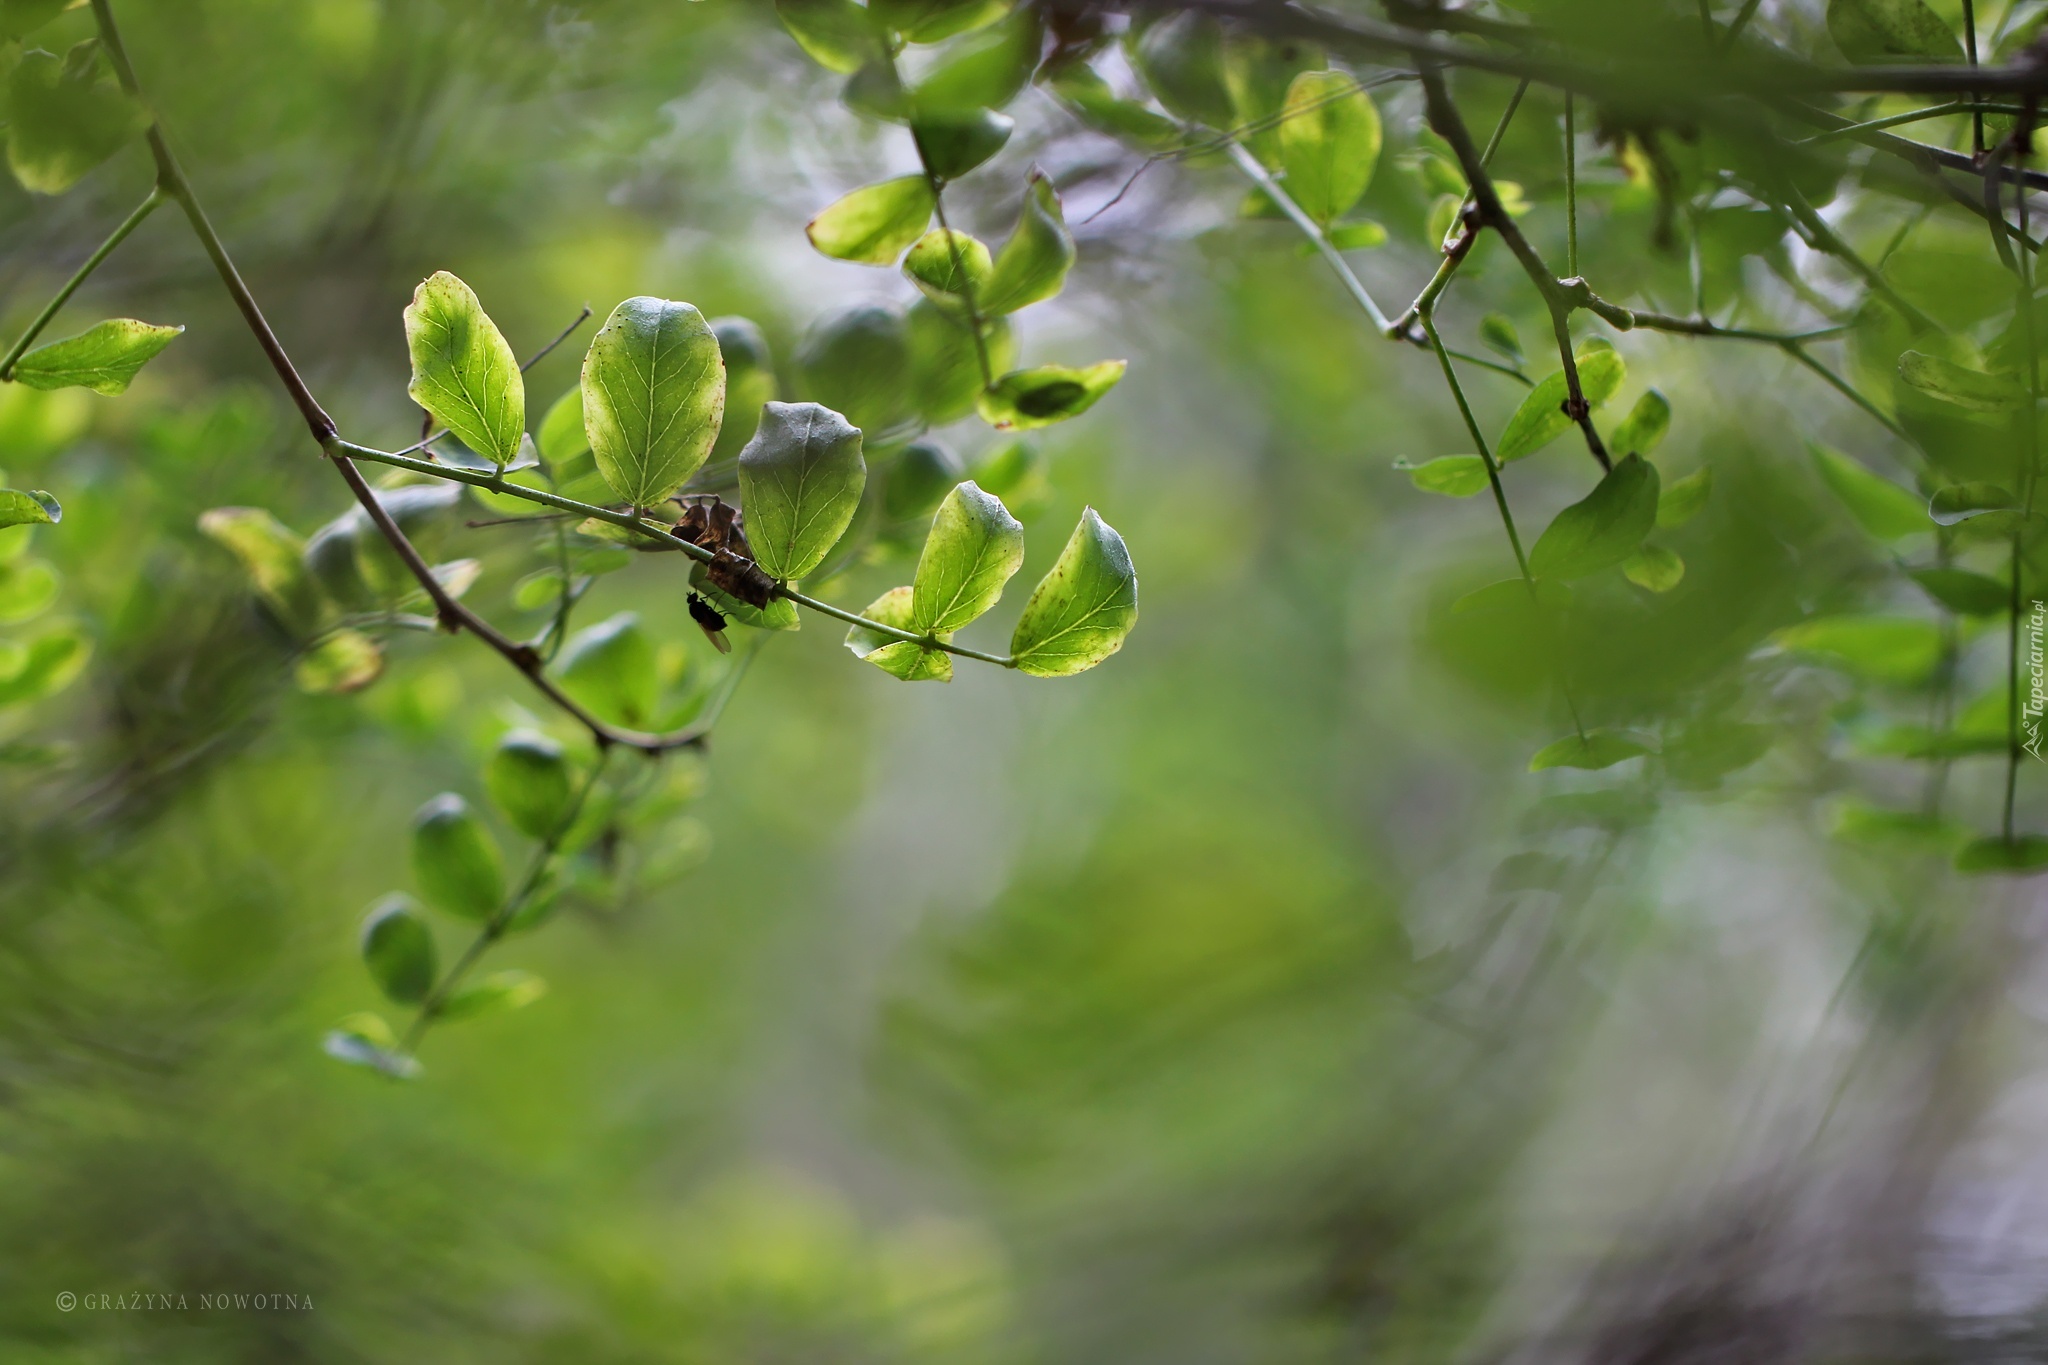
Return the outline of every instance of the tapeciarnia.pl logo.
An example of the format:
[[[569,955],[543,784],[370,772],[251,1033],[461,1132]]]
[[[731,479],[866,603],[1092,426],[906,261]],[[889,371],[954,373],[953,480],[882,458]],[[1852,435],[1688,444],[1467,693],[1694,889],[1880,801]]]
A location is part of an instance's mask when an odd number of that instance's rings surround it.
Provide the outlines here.
[[[2026,738],[2023,747],[2037,759],[2042,759],[2042,717],[2048,710],[2048,652],[2044,652],[2044,631],[2048,631],[2048,605],[2038,599],[2033,602],[2027,625],[2028,642],[2027,665],[2029,676],[2028,696],[2022,707],[2022,720]]]

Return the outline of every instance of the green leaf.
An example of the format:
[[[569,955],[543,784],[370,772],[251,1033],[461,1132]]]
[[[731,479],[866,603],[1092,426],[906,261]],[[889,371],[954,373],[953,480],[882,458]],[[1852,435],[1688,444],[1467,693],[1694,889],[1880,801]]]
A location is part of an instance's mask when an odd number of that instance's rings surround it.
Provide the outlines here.
[[[1489,313],[1481,319],[1478,329],[1482,341],[1499,354],[1517,364],[1524,358],[1517,328],[1511,319],[1500,313]]]
[[[485,784],[491,799],[515,828],[532,839],[545,841],[559,832],[574,800],[572,776],[561,744],[533,729],[516,729],[502,737],[485,770]]]
[[[781,582],[802,578],[816,569],[850,522],[859,504],[866,479],[861,433],[837,413],[816,403],[767,404],[759,429],[739,458],[739,478],[748,539],[760,568]]]
[[[413,373],[408,392],[413,400],[468,447],[503,467],[517,458],[524,433],[525,405],[523,377],[511,349],[468,285],[451,273],[440,270],[421,283],[403,315]]]
[[[1547,745],[1531,758],[1527,769],[1532,772],[1561,767],[1595,770],[1608,768],[1626,760],[1656,752],[1655,743],[1646,737],[1629,731],[1603,729],[1587,731],[1583,737],[1575,734]]]
[[[1406,471],[1417,490],[1458,498],[1469,497],[1487,488],[1490,483],[1486,461],[1479,455],[1455,455],[1435,458],[1420,465],[1411,465],[1398,460],[1393,467]]]
[[[442,1005],[437,1016],[445,1021],[455,1021],[523,1008],[542,997],[547,992],[544,979],[522,970],[508,969],[493,973],[476,983],[456,991]]]
[[[895,640],[865,626],[856,625],[850,628],[845,640],[847,648],[860,657],[903,681],[951,681],[953,674],[951,656],[944,651],[929,649],[915,642]],[[914,589],[908,585],[893,589],[871,603],[861,614],[872,621],[901,630],[917,630],[912,624]]]
[[[1069,62],[1046,81],[1046,89],[1085,126],[1146,151],[1157,151],[1178,141],[1181,134],[1177,124],[1139,102],[1117,97],[1107,82],[1093,68],[1081,62]]]
[[[1389,238],[1386,228],[1377,222],[1366,220],[1331,225],[1324,234],[1331,245],[1341,251],[1369,249],[1384,245]],[[1304,254],[1314,254],[1314,243],[1304,243]]]
[[[1023,528],[998,499],[970,481],[958,484],[940,505],[920,557],[914,580],[914,599],[911,629],[921,633],[955,632],[988,611],[1000,598],[1003,587],[1022,564],[1025,552]]]
[[[961,461],[949,448],[935,441],[920,441],[903,448],[888,471],[883,507],[886,518],[895,522],[911,521],[931,514],[959,480],[962,469]]]
[[[1915,59],[1956,60],[1960,54],[1957,38],[1947,24],[1922,0],[1829,0],[1826,16],[1827,27],[1836,44],[1852,62],[1871,64],[1893,63]]]
[[[316,695],[351,693],[366,688],[381,676],[385,665],[384,649],[374,640],[356,629],[344,628],[331,633],[300,658],[294,666],[294,681],[301,691]]]
[[[1809,440],[1808,451],[1823,480],[1847,508],[1853,518],[1870,536],[1889,541],[1932,530],[1925,504],[1917,495],[1879,476],[1845,454]]]
[[[63,514],[61,506],[51,494],[41,490],[27,490],[0,489],[0,528],[29,524],[54,524],[60,522]]]
[[[60,587],[59,576],[53,566],[39,559],[19,558],[0,563],[0,623],[17,624],[33,619],[48,610],[55,602]]]
[[[380,899],[368,910],[360,932],[360,951],[372,979],[390,1000],[401,1005],[416,1005],[426,998],[439,975],[436,944],[428,924],[414,912],[412,899],[398,892]]]
[[[1085,509],[1058,562],[1033,590],[1013,633],[1011,651],[1019,670],[1035,676],[1063,676],[1086,671],[1118,650],[1138,619],[1137,578],[1123,539],[1090,508]]]
[[[2011,491],[2000,485],[1984,482],[1971,482],[1947,486],[1937,490],[1928,501],[1925,514],[1927,519],[1944,526],[1954,525],[1982,513],[2007,510],[2017,506],[2017,500]]]
[[[1916,685],[1930,675],[1939,662],[1943,647],[1940,630],[1933,621],[1917,618],[1874,615],[1841,615],[1813,619],[1778,631],[1772,639],[1784,650],[1811,656],[1877,682],[1902,686]]]
[[[779,396],[772,351],[760,327],[747,317],[730,316],[714,319],[709,323],[725,365],[726,389],[724,416],[711,454],[714,461],[735,457],[757,429],[762,406]]]
[[[1010,372],[999,379],[977,401],[978,412],[990,425],[1003,430],[1029,430],[1067,420],[1088,410],[1121,379],[1128,362],[1114,359],[1081,368],[1051,365]]]
[[[984,296],[991,271],[991,256],[985,245],[967,233],[936,229],[919,240],[904,258],[903,273],[929,298],[948,309],[956,318],[968,317],[970,300]]]
[[[477,922],[487,922],[504,903],[506,889],[501,854],[493,838],[460,795],[445,792],[420,807],[413,820],[413,869],[426,902],[445,912]]]
[[[1954,865],[1958,871],[1977,874],[2031,875],[2048,868],[2048,838],[2026,834],[2009,841],[1996,837],[1979,838],[1963,845],[1955,854]]]
[[[952,108],[1000,108],[1021,92],[1038,66],[1045,31],[1039,5],[1018,4],[1004,21],[990,26],[958,46],[918,84],[911,96],[914,107],[923,113]]]
[[[202,533],[234,554],[244,568],[255,590],[288,626],[303,630],[312,628],[321,614],[318,588],[307,571],[304,560],[305,542],[265,509],[250,507],[221,507],[204,512],[197,522]]]
[[[1961,569],[1936,567],[1908,571],[1909,575],[1932,597],[1950,610],[1959,614],[1989,616],[2001,614],[2009,606],[2009,588],[2007,584],[1983,574]]]
[[[653,715],[660,686],[654,650],[635,613],[625,611],[578,632],[566,642],[559,661],[558,680],[567,693],[606,720],[633,726],[646,725]]]
[[[0,0],[0,38],[23,38],[45,25],[74,4],[74,0]]]
[[[1287,91],[1277,135],[1288,194],[1316,223],[1327,224],[1354,207],[1369,186],[1382,146],[1381,120],[1373,103],[1348,72],[1307,70],[1294,77]]]
[[[965,108],[943,108],[914,115],[910,124],[915,146],[926,170],[943,181],[960,178],[993,157],[1008,141],[1014,130],[1014,119],[993,110],[973,107]]]
[[[1683,526],[1695,517],[1708,501],[1713,485],[1713,470],[1711,466],[1703,466],[1696,471],[1665,486],[1659,496],[1656,518],[1656,530],[1670,530]]]
[[[1495,458],[1504,465],[1532,454],[1575,425],[1562,408],[1569,394],[1562,369],[1539,382],[1524,399],[1506,425],[1496,445]],[[1625,363],[1617,351],[1588,348],[1575,355],[1583,396],[1592,408],[1597,409],[1613,396],[1625,377]]]
[[[1568,581],[1593,574],[1630,558],[1654,525],[1659,497],[1659,478],[1654,466],[1634,454],[1617,463],[1588,497],[1562,510],[1537,540],[1529,555],[1530,570],[1538,577]]]
[[[1655,388],[1645,392],[1637,401],[1626,418],[1612,432],[1607,442],[1610,451],[1620,455],[1637,454],[1648,457],[1669,431],[1671,409],[1668,400]]]
[[[31,640],[25,648],[0,656],[0,707],[31,703],[55,694],[69,685],[82,671],[92,652],[92,641],[73,626],[57,626]]]
[[[852,0],[774,0],[777,17],[807,55],[829,70],[849,75],[883,53],[882,44],[867,10]]]
[[[1076,245],[1065,223],[1059,198],[1047,176],[1034,170],[1026,190],[1017,227],[1000,250],[979,303],[984,315],[1004,315],[1057,294],[1076,258]]]
[[[1834,811],[1830,829],[1831,836],[1846,842],[1867,844],[1883,848],[1897,848],[1903,845],[1930,845],[1938,849],[1951,848],[1967,837],[1967,832],[1955,823],[1923,812],[1888,809],[1851,799],[1842,801]]]
[[[1126,48],[1131,64],[1155,98],[1170,112],[1180,118],[1221,131],[1235,127],[1236,109],[1224,74],[1222,30],[1216,18],[1186,10],[1132,28],[1127,33]]]
[[[417,1060],[400,1052],[396,1038],[387,1022],[376,1014],[360,1013],[348,1017],[324,1036],[322,1047],[329,1056],[343,1063],[377,1071],[394,1079],[414,1079],[420,1074],[421,1068]]]
[[[906,320],[897,318],[896,344],[908,350],[908,398],[928,423],[941,426],[973,411],[983,386],[981,366],[970,326],[927,297],[913,305]],[[1015,360],[1014,332],[1006,318],[984,318],[983,335],[991,371],[1002,374]],[[817,396],[861,424],[850,409],[828,400],[821,391]],[[903,397],[904,369],[898,368],[891,377]]]
[[[582,392],[580,384],[561,395],[547,411],[537,432],[536,443],[541,456],[557,470],[591,450],[585,427]]]
[[[1010,6],[1010,0],[871,0],[869,11],[877,22],[917,43],[932,43],[996,22]]]
[[[1661,594],[1671,591],[1682,581],[1685,571],[1684,562],[1676,553],[1665,548],[1645,543],[1622,563],[1623,574],[1631,582],[1651,592]]]
[[[5,101],[10,169],[25,188],[48,196],[63,192],[149,126],[149,114],[102,71],[96,43],[81,43],[63,59],[38,49],[23,53],[8,77]]]
[[[726,403],[726,372],[717,339],[699,311],[690,304],[639,295],[619,304],[593,339],[582,368],[581,386],[585,427],[598,470],[617,495],[636,508],[654,507],[677,489],[704,463],[718,434]]]
[[[850,192],[821,211],[805,228],[813,247],[828,257],[869,265],[892,266],[903,251],[926,232],[936,201],[929,181],[922,175],[910,175],[875,183]]]
[[[2020,406],[2026,399],[2025,390],[2014,376],[1992,374],[1967,368],[1940,357],[1915,351],[1907,351],[1899,357],[1898,374],[1905,383],[1942,401],[1971,411],[2002,412]]]
[[[182,326],[158,326],[131,319],[112,319],[98,323],[83,333],[30,350],[18,360],[9,377],[27,387],[43,390],[80,387],[108,396],[122,394],[145,364],[185,330]]]
[[[890,307],[868,304],[838,310],[816,319],[802,340],[796,358],[805,383],[805,395],[842,415],[865,434],[877,439],[909,418],[915,359],[912,353],[913,338],[903,313]],[[969,366],[975,364],[970,335],[963,326],[959,332]],[[911,310],[914,317],[918,308],[937,309],[923,300]]]

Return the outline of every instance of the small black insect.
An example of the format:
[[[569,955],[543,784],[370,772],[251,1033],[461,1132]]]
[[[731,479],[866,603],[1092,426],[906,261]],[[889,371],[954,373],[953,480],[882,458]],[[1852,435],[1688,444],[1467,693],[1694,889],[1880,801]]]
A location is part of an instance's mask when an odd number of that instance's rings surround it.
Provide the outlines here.
[[[708,600],[693,591],[687,596],[687,608],[692,618],[700,627],[714,646],[722,653],[731,653],[731,645],[724,632],[728,621]]]

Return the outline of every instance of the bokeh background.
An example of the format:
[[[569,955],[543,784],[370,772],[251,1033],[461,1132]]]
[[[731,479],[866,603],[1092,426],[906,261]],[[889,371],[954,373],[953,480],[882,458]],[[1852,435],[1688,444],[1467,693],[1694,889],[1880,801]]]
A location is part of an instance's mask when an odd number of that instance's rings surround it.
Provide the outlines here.
[[[2035,1358],[2048,1291],[2048,973],[2030,884],[1959,882],[1917,847],[1829,837],[1844,793],[1914,791],[1905,765],[1849,767],[1835,738],[1857,695],[1840,676],[1766,655],[1772,631],[1866,591],[1888,564],[1814,477],[1798,438],[1815,435],[1900,478],[1893,438],[1774,350],[1630,335],[1628,399],[1654,379],[1678,415],[1658,459],[1668,478],[1712,462],[1715,499],[1682,539],[1688,583],[1655,601],[1619,582],[1587,593],[1582,699],[1609,723],[1692,698],[1702,722],[1767,714],[1769,752],[1734,772],[1524,772],[1566,723],[1525,645],[1451,614],[1451,600],[1513,571],[1489,507],[1421,496],[1391,464],[1468,448],[1430,356],[1377,338],[1283,224],[1240,217],[1243,185],[1216,160],[1141,163],[1030,91],[995,170],[959,187],[955,222],[1000,237],[1034,161],[1062,185],[1082,260],[1063,297],[1020,322],[1033,361],[1130,357],[1124,384],[1085,418],[1042,434],[1047,476],[1027,519],[1034,578],[1090,503],[1126,536],[1142,578],[1142,620],[1121,655],[1082,677],[1046,683],[963,665],[951,686],[905,686],[855,662],[818,622],[764,650],[689,784],[688,857],[497,952],[551,984],[533,1007],[434,1033],[411,1085],[336,1064],[319,1046],[336,1019],[377,1004],[353,948],[364,906],[409,879],[406,821],[436,791],[481,795],[478,763],[529,696],[472,642],[403,637],[378,684],[350,697],[304,695],[234,560],[196,527],[208,507],[262,505],[304,534],[347,508],[173,211],[147,222],[65,316],[133,315],[190,329],[125,398],[0,396],[0,467],[68,508],[35,542],[95,652],[75,685],[6,719],[0,821],[0,1352],[9,1362],[1218,1362]],[[818,313],[910,285],[809,251],[803,222],[846,188],[916,166],[904,133],[857,117],[758,3],[183,0],[121,7],[131,50],[220,229],[321,398],[356,440],[411,440],[400,310],[429,271],[463,275],[524,354],[577,313],[647,292],[760,321],[783,367]],[[0,309],[17,326],[148,185],[147,156],[132,148],[61,200],[0,188]],[[1592,161],[1582,254],[1611,296],[1686,268],[1656,254],[1652,189],[1614,158]],[[1405,302],[1432,268],[1417,231],[1428,195],[1392,168],[1414,140],[1414,91],[1378,91],[1390,142],[1369,208],[1407,234],[1354,260],[1385,301]],[[1533,94],[1501,156],[1547,249],[1559,240],[1556,106]],[[607,577],[583,619],[624,610],[703,660],[671,561]],[[1455,342],[1495,308],[1542,336],[1524,280],[1484,247],[1444,315]],[[1584,461],[1561,443],[1516,486],[1528,525],[1584,493]],[[487,569],[471,600],[507,620],[519,545],[490,528],[458,533]],[[1952,809],[1988,828],[2000,776],[1984,763],[1953,773]],[[63,1293],[186,1295],[190,1310],[57,1309]],[[312,1311],[198,1311],[212,1293],[301,1294]],[[1761,254],[1714,275],[1770,299],[1796,296]],[[575,383],[579,341],[528,377],[535,409]],[[1483,425],[1497,430],[1522,390],[1468,374]],[[902,565],[852,572],[834,598],[855,605],[902,578]],[[969,460],[995,440],[971,418],[940,434]],[[1471,82],[1474,126],[1488,127],[1507,89]],[[1825,292],[1829,270],[1801,256],[1783,274]]]

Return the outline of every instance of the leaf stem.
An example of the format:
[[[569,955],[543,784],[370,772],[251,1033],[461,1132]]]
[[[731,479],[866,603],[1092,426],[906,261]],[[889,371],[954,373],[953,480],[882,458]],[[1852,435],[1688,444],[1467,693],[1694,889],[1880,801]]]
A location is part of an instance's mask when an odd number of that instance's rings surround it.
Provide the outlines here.
[[[1568,232],[1567,241],[1567,276],[1579,277],[1578,226],[1576,172],[1576,144],[1575,97],[1566,91],[1563,111],[1564,133],[1565,184]]]
[[[111,254],[167,197],[160,187],[153,187],[150,193],[83,263],[29,325],[0,361],[0,380],[12,380],[15,365],[63,306],[91,275]]]

